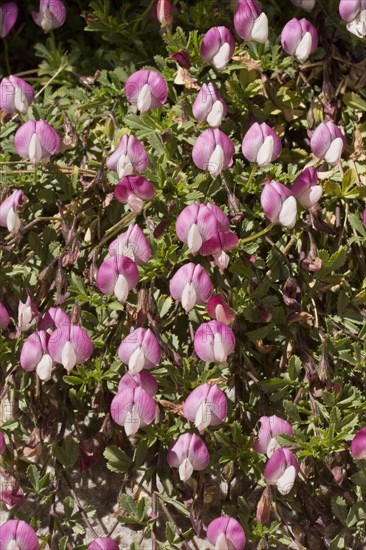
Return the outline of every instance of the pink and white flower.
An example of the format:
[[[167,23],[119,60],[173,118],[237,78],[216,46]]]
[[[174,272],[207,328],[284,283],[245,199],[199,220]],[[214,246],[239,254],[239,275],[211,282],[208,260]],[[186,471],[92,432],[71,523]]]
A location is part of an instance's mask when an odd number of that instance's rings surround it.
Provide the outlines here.
[[[187,243],[188,247],[192,254],[196,254],[201,248],[203,243],[211,237],[214,233],[218,231],[218,222],[214,210],[207,205],[199,204],[191,204],[183,209],[176,221],[176,232],[177,236],[182,242]]]
[[[141,387],[135,388],[126,388],[121,391],[113,398],[110,409],[113,420],[119,425],[124,427],[127,436],[134,435],[139,429],[152,423],[155,417],[157,406],[150,394]]]
[[[124,204],[127,204],[131,211],[137,215],[141,213],[145,202],[152,199],[154,195],[154,188],[150,181],[141,176],[123,176],[115,188],[114,193],[115,198],[120,202]]]
[[[359,460],[366,459],[366,426],[358,431],[352,440],[350,448],[350,452],[354,459]]]
[[[347,28],[351,33],[360,38],[366,37],[366,0],[341,0],[339,6],[339,12],[341,17],[347,24]]]
[[[238,237],[235,233],[228,231],[224,232],[217,232],[206,241],[203,244],[199,252],[203,256],[213,255],[214,260],[214,264],[223,270],[227,268],[229,263],[230,258],[226,252],[236,247],[239,241]]]
[[[0,305],[0,331],[3,330],[5,330],[8,326],[10,322],[10,317],[5,307],[1,302]]]
[[[318,184],[318,174],[316,169],[312,167],[306,169],[298,175],[293,184],[291,190],[293,196],[294,196],[304,209],[310,208],[316,204],[322,196],[323,190],[322,186]]]
[[[336,125],[332,121],[322,122],[315,130],[311,138],[311,149],[313,154],[319,159],[323,159],[332,166],[336,166],[340,160],[342,154],[346,146],[346,141],[344,136]]]
[[[115,151],[110,156],[107,160],[107,167],[111,170],[116,172],[121,179],[124,176],[136,175],[144,172],[148,165],[148,157],[144,147],[140,141],[133,135],[124,134],[121,139],[119,144]]]
[[[151,330],[140,327],[134,330],[126,337],[122,341],[118,349],[118,355],[122,363],[127,364],[130,372],[133,376],[144,369],[151,369],[155,367],[159,364],[161,357],[161,349],[157,338]]]
[[[120,380],[118,387],[118,392],[122,391],[127,388],[135,388],[140,387],[149,393],[152,397],[156,394],[158,389],[158,385],[156,379],[148,372],[143,370],[133,375],[129,371],[124,374]]]
[[[38,316],[39,314],[36,306],[29,294],[28,293],[27,299],[24,303],[20,300],[18,304],[18,326],[21,332],[25,332],[26,331],[37,322]]]
[[[228,516],[221,516],[212,521],[208,526],[207,531],[207,539],[214,546],[215,550],[243,550],[246,543],[246,539],[244,530],[237,520]]]
[[[216,26],[218,27],[213,27],[205,34],[201,45],[200,54],[203,61],[211,64],[219,71],[224,70],[235,50],[235,41],[233,36],[229,29],[224,26]]]
[[[267,463],[264,470],[264,476],[267,482],[271,484],[275,484],[282,495],[287,495],[292,489],[297,476],[300,470],[298,462],[294,454],[287,448],[279,448],[272,454]]]
[[[193,161],[197,168],[208,171],[213,178],[218,177],[222,171],[227,169],[233,165],[233,155],[235,151],[233,142],[220,129],[206,129],[197,139],[193,147],[192,156]]]
[[[17,550],[39,550],[39,540],[33,528],[27,523],[21,520],[12,519],[7,521],[0,526],[0,548],[10,550],[12,549]]]
[[[113,255],[113,256],[106,258],[102,263],[97,273],[96,280],[96,285],[101,292],[108,295],[115,295],[117,299],[123,303],[125,303],[128,297],[128,293],[134,288],[135,288],[139,280],[139,273],[135,262],[126,256],[118,255]]]
[[[267,166],[267,165],[280,157],[282,150],[282,146],[281,141],[272,128],[267,123],[254,123],[244,136],[242,144],[242,151],[245,158],[251,162],[256,163],[261,167]]]
[[[172,278],[169,287],[171,296],[177,301],[181,302],[183,308],[188,312],[197,304],[202,304],[208,301],[212,293],[212,282],[206,270],[199,264],[195,264],[191,262],[179,268]]]
[[[244,41],[252,41],[260,43],[265,43],[268,38],[268,19],[266,15],[262,10],[256,0],[240,0],[234,15],[234,26],[237,33]]]
[[[116,542],[111,539],[107,537],[98,537],[88,545],[88,549],[86,550],[119,550],[119,546]]]
[[[184,402],[184,415],[186,419],[194,423],[196,428],[202,433],[208,426],[216,426],[220,424],[225,420],[227,413],[227,398],[219,386],[206,383],[199,386],[192,391]]]
[[[271,416],[262,416],[259,420],[261,426],[258,433],[258,440],[253,445],[254,450],[259,453],[266,454],[269,458],[280,446],[275,437],[280,434],[284,434],[293,435],[293,430],[290,423],[275,415]]]
[[[48,350],[48,345],[50,337],[50,334],[42,330],[39,330],[29,336],[23,344],[20,357],[20,363],[23,370],[28,372],[36,370],[37,373],[40,379],[47,381],[51,379],[54,362]]]
[[[64,23],[66,19],[66,9],[64,4],[62,0],[40,0],[39,8],[39,12],[32,12],[32,16],[35,23],[42,28],[45,33],[47,33],[52,30],[61,27]]]
[[[216,128],[220,126],[223,119],[227,113],[227,108],[226,104],[220,95],[213,83],[209,82],[208,84],[202,84],[201,88],[192,106],[192,111],[195,118],[200,122],[207,122],[211,127]]]
[[[60,327],[70,325],[71,321],[67,313],[58,307],[52,307],[43,314],[39,323],[38,328],[41,331],[46,331],[50,334],[56,329]]]
[[[142,265],[149,260],[151,253],[151,249],[146,237],[140,227],[136,224],[131,224],[126,232],[122,233],[119,237],[112,242],[109,247],[109,256],[120,255],[128,257],[138,265]]]
[[[208,450],[203,440],[198,435],[190,433],[186,433],[181,435],[180,435],[167,454],[167,461],[170,467],[178,468],[180,480],[186,482],[192,475],[193,471],[203,471],[208,465],[210,457]]]
[[[199,358],[204,361],[226,364],[228,355],[234,351],[235,347],[235,337],[233,331],[225,324],[219,321],[211,321],[206,323],[202,323],[196,331],[194,339],[194,349]]]
[[[220,295],[216,294],[210,298],[207,304],[207,310],[208,314],[211,318],[221,322],[227,325],[229,325],[233,323],[235,319],[235,314],[223,300]]]
[[[281,36],[281,42],[283,49],[290,55],[294,55],[301,63],[307,60],[310,54],[314,53],[318,46],[318,34],[316,29],[307,19],[303,18],[299,20],[293,17],[283,28]]]
[[[168,88],[164,79],[161,74],[153,70],[141,69],[132,74],[127,80],[125,86],[125,91],[127,99],[131,104],[136,105],[138,110],[142,114],[146,113],[149,109],[159,108],[166,102],[168,94]]]
[[[296,200],[289,189],[279,182],[272,180],[264,185],[261,195],[261,204],[264,212],[268,219],[273,223],[278,223],[291,230],[295,226],[297,217],[297,207]]]
[[[31,120],[24,123],[17,131],[14,138],[14,145],[17,152],[20,156],[27,158],[34,164],[39,162],[46,163],[52,155],[59,153],[61,146],[61,139],[55,130],[45,121],[41,119],[37,121]]]
[[[162,27],[164,27],[169,26],[172,22],[173,21],[172,10],[169,0],[158,0],[156,8],[157,18]]]
[[[24,80],[15,76],[11,75],[3,78],[0,84],[0,108],[9,113],[16,113],[17,111],[23,114],[27,112],[29,105],[33,103],[35,96],[34,88]]]
[[[14,2],[4,2],[0,7],[0,35],[3,39],[7,36],[14,26],[18,16],[18,5]]]
[[[48,351],[54,362],[62,364],[69,374],[76,364],[83,364],[89,359],[93,352],[93,344],[90,338],[84,329],[77,325],[70,324],[59,327],[52,333],[48,341]]]
[[[15,189],[12,194],[2,201],[0,205],[0,227],[6,227],[11,234],[18,234],[21,224],[21,222],[17,211],[18,207],[22,205],[24,201],[24,194],[22,190]]]

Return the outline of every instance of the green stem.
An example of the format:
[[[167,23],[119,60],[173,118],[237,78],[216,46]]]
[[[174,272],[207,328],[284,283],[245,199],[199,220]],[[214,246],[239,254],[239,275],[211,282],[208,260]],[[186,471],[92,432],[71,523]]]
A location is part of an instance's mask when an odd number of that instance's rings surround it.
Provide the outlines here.
[[[249,191],[250,189],[250,187],[256,174],[258,168],[257,164],[253,164],[251,170],[249,177],[245,185],[244,192]]]
[[[241,239],[240,240],[239,244],[241,244],[253,241],[269,232],[274,226],[275,224],[272,223],[263,230],[249,237],[248,237]]]
[[[12,74],[11,73],[11,69],[10,66],[8,50],[8,45],[6,39],[3,38],[4,52],[4,58],[6,70],[8,75]]]

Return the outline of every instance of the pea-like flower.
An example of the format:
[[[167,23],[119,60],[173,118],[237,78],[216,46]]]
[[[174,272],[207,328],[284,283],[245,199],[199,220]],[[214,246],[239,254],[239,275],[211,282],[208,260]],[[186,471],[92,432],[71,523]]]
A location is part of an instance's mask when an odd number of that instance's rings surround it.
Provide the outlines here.
[[[156,394],[158,389],[158,385],[156,380],[149,372],[145,371],[141,371],[132,376],[131,372],[126,372],[120,380],[118,387],[118,392],[122,391],[126,388],[135,388],[140,387],[149,393],[152,397]]]
[[[283,48],[289,55],[293,55],[301,62],[306,61],[310,54],[314,53],[318,46],[318,34],[316,29],[307,19],[303,18],[299,20],[294,18],[288,22],[283,29],[281,35],[281,43]]]
[[[233,163],[234,145],[230,138],[219,129],[206,129],[197,139],[193,147],[192,156],[193,161],[197,168],[208,171],[213,178],[218,177],[222,171],[231,167]]]
[[[146,237],[140,227],[136,224],[131,224],[126,232],[123,233],[109,245],[109,252],[110,256],[117,255],[121,255],[126,256],[133,260],[137,265],[141,265],[147,262],[151,254],[151,249]]]
[[[41,119],[37,121],[30,120],[23,124],[17,131],[14,138],[14,145],[17,152],[20,156],[27,158],[34,164],[40,162],[44,163],[48,162],[50,156],[57,154],[61,148],[61,139],[55,130],[45,121]]]
[[[203,84],[192,106],[192,111],[195,118],[200,122],[207,122],[211,127],[216,128],[220,126],[223,119],[227,113],[227,108],[226,104],[220,95],[213,83],[209,82],[208,84]]]
[[[184,415],[186,419],[194,423],[196,428],[202,433],[208,426],[216,426],[222,423],[226,417],[227,413],[227,400],[225,395],[221,389],[216,385],[206,383],[199,386],[192,391],[184,402]]]
[[[267,463],[264,470],[264,476],[267,482],[271,484],[275,484],[282,495],[287,495],[292,489],[297,476],[300,470],[299,465],[295,456],[289,448],[279,448],[272,454]]]
[[[229,29],[224,26],[216,26],[218,27],[213,27],[205,34],[201,45],[200,54],[203,61],[211,64],[219,71],[224,70],[235,50],[235,41],[233,36]]]
[[[107,160],[107,167],[111,170],[116,172],[121,179],[123,176],[136,175],[144,172],[148,165],[148,157],[143,145],[135,136],[124,134],[121,139],[119,145]]]
[[[131,211],[137,215],[141,213],[144,205],[144,202],[152,199],[154,195],[154,187],[150,181],[141,176],[123,176],[115,188],[114,193],[115,198],[120,202],[124,204],[127,204]]]
[[[71,321],[67,313],[63,311],[60,307],[52,307],[44,313],[41,318],[38,327],[38,329],[42,331],[46,331],[50,334],[55,330],[60,327],[70,325]]]
[[[7,521],[0,526],[0,548],[11,550],[9,549],[39,550],[39,540],[34,530],[29,524],[22,520],[11,519]]]
[[[322,196],[323,190],[322,186],[318,184],[318,174],[316,169],[312,167],[306,169],[298,175],[293,184],[291,190],[293,195],[298,201],[304,209],[310,208],[316,204]]]
[[[204,361],[226,364],[228,355],[234,351],[235,347],[235,337],[233,331],[225,324],[219,321],[211,321],[206,323],[202,323],[196,331],[194,339],[194,349],[199,358]]]
[[[207,302],[211,296],[213,287],[211,280],[207,272],[200,264],[188,263],[178,269],[178,270],[171,279],[169,287],[171,296],[177,301],[181,302],[183,308],[188,312],[197,304],[202,304]]]
[[[40,0],[39,8],[39,12],[32,12],[32,16],[35,23],[42,28],[45,33],[47,33],[52,30],[61,27],[64,23],[66,19],[66,9],[64,4],[62,0]]]
[[[138,110],[142,114],[146,113],[149,109],[159,108],[166,102],[168,94],[167,84],[161,74],[153,70],[141,69],[132,74],[127,80],[125,86],[125,91],[127,99],[131,104],[136,105]]]
[[[316,1],[317,0],[291,0],[291,2],[294,6],[299,7],[300,7],[306,11],[310,11],[309,12],[315,7]]]
[[[0,227],[6,227],[11,234],[17,234],[21,226],[21,222],[17,211],[18,207],[22,205],[24,201],[24,194],[22,190],[15,189],[10,196],[9,196],[0,203]]]
[[[315,130],[311,138],[311,148],[314,155],[320,159],[323,159],[332,166],[336,166],[340,160],[342,154],[346,146],[346,141],[344,136],[338,127],[333,122],[329,121],[327,122],[322,122]]]
[[[3,330],[5,330],[8,326],[10,322],[10,317],[7,310],[3,304],[1,302],[0,304],[0,331]]]
[[[212,213],[216,219],[218,224],[218,231],[223,232],[229,231],[230,229],[230,222],[228,216],[224,213],[222,209],[216,205],[212,203],[206,203],[205,205]]]
[[[172,10],[171,5],[169,0],[158,0],[157,4],[156,9],[157,18],[162,27],[164,27],[169,26],[172,22],[173,21]]]
[[[183,209],[176,221],[176,232],[177,236],[182,242],[187,243],[188,247],[192,254],[196,254],[201,248],[203,243],[207,240],[219,229],[215,211],[207,205],[199,204],[191,204]]]
[[[235,319],[235,314],[224,301],[220,295],[216,294],[208,301],[207,306],[207,312],[210,317],[227,325],[229,325],[233,323]]]
[[[358,431],[352,440],[350,448],[350,452],[354,459],[359,460],[366,459],[366,426]]]
[[[51,379],[54,363],[48,349],[48,345],[50,337],[49,333],[43,330],[39,330],[29,336],[23,344],[20,357],[20,363],[23,370],[28,372],[36,370],[37,373],[40,379],[47,381]]]
[[[179,436],[179,437],[167,454],[167,461],[170,467],[178,468],[180,480],[186,482],[192,475],[193,471],[203,471],[208,465],[210,457],[208,450],[203,440],[198,435],[190,433],[186,433]]]
[[[290,423],[275,415],[271,416],[262,416],[259,420],[261,426],[258,433],[258,440],[253,445],[254,450],[259,453],[266,454],[269,458],[280,446],[275,437],[280,434],[284,434],[293,435],[293,430]]]
[[[113,398],[110,409],[113,420],[119,425],[124,427],[127,436],[133,435],[141,428],[151,424],[155,417],[156,411],[156,404],[150,394],[141,387],[135,388],[126,388],[121,391]]]
[[[0,84],[0,108],[9,113],[16,113],[17,111],[23,114],[27,112],[30,104],[34,102],[35,94],[33,87],[24,80],[15,76],[11,75],[3,78]]]
[[[111,539],[107,537],[98,537],[88,545],[88,549],[86,550],[119,550],[119,546],[116,542]]]
[[[83,364],[89,359],[93,352],[93,344],[90,338],[84,329],[77,325],[70,324],[59,327],[52,333],[48,341],[48,347],[49,353],[54,361],[63,365],[69,374],[76,364]]]
[[[21,332],[25,332],[26,331],[37,322],[38,315],[38,311],[36,305],[33,301],[29,294],[28,294],[26,302],[19,301],[18,306],[18,326]]]
[[[240,0],[234,15],[234,26],[237,33],[244,41],[252,41],[260,43],[265,43],[268,38],[268,19],[266,15],[262,10],[256,0]]]
[[[244,530],[237,520],[228,516],[222,516],[215,519],[208,525],[207,532],[207,539],[214,546],[215,550],[243,550],[246,543],[246,539]]]
[[[265,123],[254,123],[244,136],[242,144],[242,151],[245,158],[251,162],[256,163],[262,168],[280,157],[282,150],[281,140],[270,126]]]
[[[272,180],[264,185],[261,195],[261,204],[264,212],[268,219],[273,223],[278,223],[291,230],[296,224],[297,212],[297,205],[296,200],[289,189],[279,182]]]
[[[18,5],[14,2],[4,2],[0,7],[0,35],[3,39],[7,36],[14,26],[18,16]]]
[[[347,28],[351,33],[360,38],[366,37],[366,0],[341,0],[339,6],[339,12],[341,17],[347,24]]]
[[[230,259],[227,253],[227,251],[232,249],[236,247],[239,241],[238,237],[235,233],[228,231],[224,232],[218,232],[213,235],[203,244],[200,250],[200,255],[205,256],[212,255],[214,259],[214,264],[222,269],[227,269]]]
[[[117,299],[123,303],[127,301],[128,293],[134,288],[135,288],[139,280],[139,274],[135,262],[126,256],[114,255],[105,259],[98,270],[96,278],[96,285],[103,294],[111,295],[115,295]]]
[[[122,363],[127,364],[132,375],[136,374],[144,369],[151,369],[159,364],[161,357],[161,351],[159,343],[155,335],[151,330],[140,327],[134,330],[126,337],[122,341],[118,349],[118,355]]]

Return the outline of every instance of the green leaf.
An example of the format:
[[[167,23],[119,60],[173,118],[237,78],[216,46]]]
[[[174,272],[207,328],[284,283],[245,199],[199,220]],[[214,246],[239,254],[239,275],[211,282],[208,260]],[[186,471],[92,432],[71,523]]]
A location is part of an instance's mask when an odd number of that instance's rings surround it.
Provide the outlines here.
[[[346,502],[344,498],[340,496],[336,496],[338,497],[332,497],[331,502],[331,506],[332,512],[343,525],[346,525],[346,520],[348,513],[348,508]]]
[[[172,506],[186,517],[189,518],[190,516],[189,510],[187,508],[184,504],[174,499],[160,493],[156,493],[159,499],[166,503],[166,504],[170,504]]]
[[[77,461],[79,457],[79,445],[77,441],[73,438],[69,436],[63,441],[61,445],[56,445],[54,448],[55,455],[58,461],[67,469],[72,468]]]
[[[115,446],[110,446],[112,447],[107,447],[104,451],[103,455],[107,462],[107,466],[110,471],[115,472],[127,472],[133,465],[132,461],[124,451],[119,448]]]

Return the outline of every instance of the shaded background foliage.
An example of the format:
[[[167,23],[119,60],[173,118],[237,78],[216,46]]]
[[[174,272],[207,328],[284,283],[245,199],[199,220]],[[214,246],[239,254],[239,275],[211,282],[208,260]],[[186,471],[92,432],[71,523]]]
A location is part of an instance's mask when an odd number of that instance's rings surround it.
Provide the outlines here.
[[[157,535],[159,548],[176,548],[196,534],[204,536],[204,528],[212,517],[212,501],[243,524],[251,548],[365,548],[365,471],[352,461],[347,448],[355,432],[366,423],[365,368],[366,231],[361,222],[365,194],[366,164],[363,141],[366,137],[365,43],[350,35],[338,15],[338,1],[322,2],[308,17],[319,30],[320,48],[302,67],[283,53],[278,41],[283,26],[291,17],[305,15],[286,0],[261,2],[270,22],[270,39],[265,45],[237,46],[233,59],[221,75],[203,64],[198,53],[202,36],[212,25],[225,24],[231,29],[234,3],[212,1],[178,2],[173,33],[163,34],[151,13],[155,2],[69,2],[67,23],[48,37],[31,23],[28,1],[8,42],[12,74],[30,70],[29,82],[42,92],[25,117],[3,119],[1,129],[2,194],[8,187],[23,189],[28,199],[22,212],[23,228],[16,238],[1,232],[0,298],[16,320],[17,304],[28,288],[42,313],[55,304],[62,305],[85,328],[93,339],[94,353],[88,364],[66,376],[60,367],[51,382],[40,384],[33,373],[22,373],[18,360],[24,336],[0,334],[2,396],[10,395],[14,414],[2,427],[15,452],[6,454],[4,468],[14,471],[29,500],[39,506],[31,524],[46,529],[39,510],[57,505],[59,479],[77,472],[80,441],[89,440],[121,484],[120,523],[143,527],[146,540],[151,535],[155,520],[147,501],[140,497],[136,485],[160,481],[158,497],[153,499],[153,514],[164,502],[182,529],[179,535],[172,521]],[[187,314],[169,297],[168,281],[189,254],[175,236],[175,220],[185,204],[210,201],[224,207],[240,240],[224,275],[201,261],[211,274],[215,289],[224,295],[235,312],[236,349],[227,366],[203,364],[193,353],[191,333],[208,316],[202,306]],[[125,306],[95,290],[94,277],[111,241],[135,219],[112,195],[118,177],[105,169],[106,158],[123,133],[130,130],[144,143],[149,155],[148,179],[155,185],[156,195],[137,219],[152,247],[152,259],[140,268],[140,284]],[[261,185],[267,176],[289,185],[310,159],[309,137],[313,128],[326,118],[344,127],[348,146],[342,166],[322,174],[324,193],[319,207],[303,213],[293,231],[276,226],[258,238],[252,236],[268,227],[260,205]],[[154,373],[159,383],[160,421],[137,434],[133,446],[109,417],[109,406],[124,368],[115,353],[122,338],[138,326],[149,326],[159,337],[165,355]],[[195,476],[196,484],[183,486],[166,464],[166,450],[189,426],[181,414],[181,403],[195,386],[216,378],[232,399],[227,422],[204,435],[212,457],[207,472]],[[193,119],[191,107],[197,90],[173,84],[178,66],[169,56],[183,48],[189,51],[192,67],[189,74],[200,84],[212,79],[230,108],[221,129],[233,139],[236,149],[233,168],[215,181],[192,166],[191,148],[202,127]],[[271,520],[263,526],[256,519],[256,507],[265,485],[263,477],[264,458],[252,451],[252,433],[261,414],[285,417],[294,425],[294,436],[278,439],[295,450],[302,471],[290,495],[283,497],[273,489]],[[30,167],[16,157],[12,140],[20,118],[45,118],[64,138],[63,154],[44,167]],[[123,84],[134,70],[147,66],[161,72],[169,85],[169,104],[141,117],[129,111]],[[284,147],[280,160],[270,167],[251,172],[239,149],[243,135],[254,121],[267,121],[281,137]],[[65,499],[62,514],[53,515],[43,542],[57,548],[85,548],[84,520],[71,499]],[[209,496],[218,481],[226,483],[226,493]],[[11,515],[31,520],[21,508],[12,510]]]

